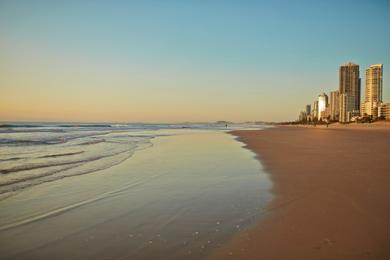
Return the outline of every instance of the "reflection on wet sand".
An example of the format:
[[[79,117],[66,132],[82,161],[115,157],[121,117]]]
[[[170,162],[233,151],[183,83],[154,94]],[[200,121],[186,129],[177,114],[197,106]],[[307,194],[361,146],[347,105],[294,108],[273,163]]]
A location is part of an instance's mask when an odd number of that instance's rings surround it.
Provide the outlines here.
[[[174,130],[159,131],[163,135],[152,140],[153,146],[137,152],[129,159],[113,167],[91,174],[72,177],[38,185],[25,190],[0,202],[0,233],[1,255],[6,259],[42,259],[46,258],[75,259],[145,259],[162,258],[166,259],[197,258],[207,255],[235,234],[254,223],[261,213],[261,209],[270,199],[270,183],[266,175],[261,172],[261,166],[250,151],[241,148],[242,144],[226,133],[214,131]]]

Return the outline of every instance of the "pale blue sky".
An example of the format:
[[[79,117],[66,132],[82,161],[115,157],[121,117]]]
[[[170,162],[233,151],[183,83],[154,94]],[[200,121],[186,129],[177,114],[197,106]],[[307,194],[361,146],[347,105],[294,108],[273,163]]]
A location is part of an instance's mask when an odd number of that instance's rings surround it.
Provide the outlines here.
[[[320,92],[338,89],[338,65],[350,61],[359,63],[363,81],[365,68],[372,63],[384,63],[384,100],[390,103],[390,86],[386,71],[390,63],[390,1],[154,1],[0,1],[0,70],[0,83],[3,105],[0,116],[2,120],[72,120],[77,110],[77,120],[96,121],[140,121],[293,120],[306,103],[311,103]],[[22,93],[28,93],[28,98],[19,98]],[[40,103],[35,110],[27,107]],[[102,102],[107,107],[104,111],[101,107]],[[362,87],[364,97],[364,83]]]

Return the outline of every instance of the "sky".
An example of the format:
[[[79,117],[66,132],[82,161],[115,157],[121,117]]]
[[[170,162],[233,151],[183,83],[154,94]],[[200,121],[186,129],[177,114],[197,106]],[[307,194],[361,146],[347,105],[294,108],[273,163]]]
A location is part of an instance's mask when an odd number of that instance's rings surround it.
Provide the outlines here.
[[[37,1],[0,0],[0,121],[134,122],[207,122],[221,120],[242,122],[247,121],[274,121],[295,120],[306,104],[312,103],[320,93],[338,89],[338,68],[342,64],[350,61],[359,64],[362,81],[362,96],[364,97],[364,70],[371,64],[384,63],[384,102],[390,102],[390,82],[387,69],[390,64],[390,1],[384,0],[362,1],[244,1],[221,0],[109,1]]]

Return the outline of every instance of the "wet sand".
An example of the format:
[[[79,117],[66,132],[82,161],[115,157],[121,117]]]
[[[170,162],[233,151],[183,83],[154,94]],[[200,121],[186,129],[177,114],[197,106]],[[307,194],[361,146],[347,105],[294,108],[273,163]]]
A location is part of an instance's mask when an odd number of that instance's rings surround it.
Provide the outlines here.
[[[223,132],[200,130],[161,130],[153,134],[160,135],[152,140],[153,145],[141,150],[137,150],[133,156],[125,161],[110,168],[87,174],[65,178],[30,187],[0,201],[0,259],[181,259],[199,259],[206,256],[232,238],[243,229],[254,226],[261,211],[271,200],[269,177],[265,173],[261,174],[261,166],[250,151],[242,148],[242,143],[237,142],[234,137]]]
[[[379,125],[350,125],[346,127],[338,125],[327,127],[279,127],[262,131],[233,131],[248,148],[256,153],[274,182],[273,192],[277,195],[269,206],[267,217],[253,229],[243,232],[215,255],[213,259],[362,259],[390,259],[390,127]]]

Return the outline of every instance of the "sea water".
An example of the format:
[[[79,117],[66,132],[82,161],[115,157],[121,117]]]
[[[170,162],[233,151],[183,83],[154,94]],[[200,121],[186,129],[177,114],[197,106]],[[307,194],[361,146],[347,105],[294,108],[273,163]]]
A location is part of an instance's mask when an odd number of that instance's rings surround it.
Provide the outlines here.
[[[271,198],[270,189],[271,183],[252,153],[227,133],[225,125],[52,125],[3,127],[1,132],[0,179],[3,198],[0,202],[0,254],[5,258],[41,259],[54,257],[64,259],[166,259],[197,258],[206,256],[240,231],[254,224]],[[233,126],[240,129],[249,126]]]

